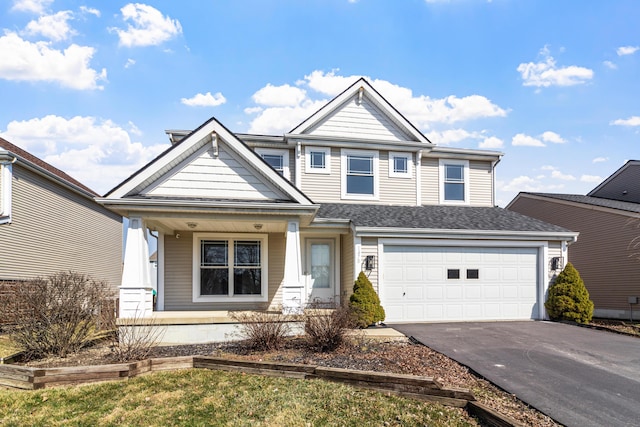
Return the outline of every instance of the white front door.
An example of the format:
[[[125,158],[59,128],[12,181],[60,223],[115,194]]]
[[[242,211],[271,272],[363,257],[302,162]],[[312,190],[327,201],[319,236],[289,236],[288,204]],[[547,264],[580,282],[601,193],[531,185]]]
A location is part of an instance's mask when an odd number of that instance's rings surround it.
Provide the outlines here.
[[[333,302],[335,294],[335,262],[334,239],[314,239],[306,239],[306,274],[307,282],[306,286],[308,303],[316,303]]]

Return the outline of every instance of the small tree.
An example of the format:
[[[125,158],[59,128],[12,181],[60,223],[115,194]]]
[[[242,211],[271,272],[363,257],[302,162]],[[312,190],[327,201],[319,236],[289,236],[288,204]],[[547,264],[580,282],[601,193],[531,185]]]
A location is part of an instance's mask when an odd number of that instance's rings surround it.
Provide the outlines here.
[[[372,324],[383,321],[386,315],[384,310],[380,303],[380,300],[371,283],[364,272],[360,272],[358,277],[354,284],[353,293],[350,298],[350,306],[355,317],[355,322],[358,327],[364,328]]]
[[[346,340],[348,331],[353,325],[353,321],[352,310],[347,306],[338,305],[329,310],[318,304],[313,304],[304,311],[304,320],[305,340],[308,346],[313,350],[320,352],[329,352],[334,350],[341,346]]]
[[[589,323],[593,315],[594,305],[590,298],[589,294],[578,272],[571,263],[567,263],[564,269],[558,276],[555,282],[549,289],[549,295],[545,307],[549,315],[552,320],[565,320],[574,321],[580,323]]]

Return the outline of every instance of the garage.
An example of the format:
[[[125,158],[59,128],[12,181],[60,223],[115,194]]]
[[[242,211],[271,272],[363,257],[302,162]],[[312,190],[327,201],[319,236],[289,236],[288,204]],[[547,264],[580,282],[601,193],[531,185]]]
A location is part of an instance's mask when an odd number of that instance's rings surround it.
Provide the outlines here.
[[[538,318],[538,247],[493,247],[390,245],[384,244],[381,266],[380,298],[386,313],[386,322],[501,320],[517,320]]]

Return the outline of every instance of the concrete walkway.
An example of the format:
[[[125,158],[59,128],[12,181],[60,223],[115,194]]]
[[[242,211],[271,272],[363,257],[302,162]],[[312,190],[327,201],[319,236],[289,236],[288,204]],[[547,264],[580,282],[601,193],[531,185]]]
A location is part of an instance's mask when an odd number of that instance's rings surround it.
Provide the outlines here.
[[[640,339],[566,324],[537,321],[491,322],[391,325],[397,330],[469,367],[482,376],[566,426],[586,427],[615,426],[640,426]]]

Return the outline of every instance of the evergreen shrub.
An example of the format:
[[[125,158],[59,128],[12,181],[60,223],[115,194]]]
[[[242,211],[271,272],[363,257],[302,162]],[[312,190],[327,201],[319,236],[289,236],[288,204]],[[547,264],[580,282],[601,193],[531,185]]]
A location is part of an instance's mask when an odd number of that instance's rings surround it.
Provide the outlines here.
[[[553,320],[563,320],[574,321],[580,323],[589,323],[593,315],[594,305],[590,298],[589,294],[578,272],[571,263],[567,263],[564,269],[558,276],[555,282],[549,289],[547,302],[545,304],[549,317]]]
[[[384,320],[386,315],[384,310],[380,303],[380,300],[371,283],[364,272],[360,272],[358,277],[354,284],[353,293],[350,298],[350,304],[355,320],[356,326],[363,328]]]

